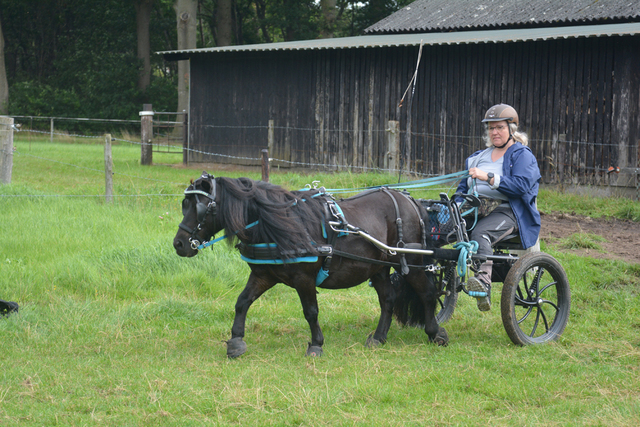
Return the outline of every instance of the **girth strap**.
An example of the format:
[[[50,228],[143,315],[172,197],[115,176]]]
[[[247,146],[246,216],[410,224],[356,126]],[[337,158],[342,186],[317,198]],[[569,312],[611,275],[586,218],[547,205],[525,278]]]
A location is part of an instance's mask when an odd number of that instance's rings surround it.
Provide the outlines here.
[[[382,188],[382,191],[389,196],[392,200],[395,208],[396,214],[396,222],[398,238],[397,247],[401,248],[404,247],[405,243],[403,239],[403,226],[399,208],[398,204],[394,196],[390,192],[387,188]],[[404,276],[409,274],[409,268],[407,264],[406,258],[404,252],[400,256],[400,273]]]

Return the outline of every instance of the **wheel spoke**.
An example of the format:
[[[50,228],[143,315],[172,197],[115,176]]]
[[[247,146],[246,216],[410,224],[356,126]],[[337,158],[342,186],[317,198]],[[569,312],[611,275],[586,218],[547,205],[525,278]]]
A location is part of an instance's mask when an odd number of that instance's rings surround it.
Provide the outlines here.
[[[555,311],[558,312],[559,310],[559,308],[557,304],[551,301],[547,300],[542,300],[540,305],[545,304],[552,306]]]
[[[540,306],[539,311],[544,323],[545,328],[545,332],[548,332],[550,328],[549,329],[549,324],[546,316],[542,307],[543,306]]]
[[[530,307],[529,307],[525,314],[519,319],[521,320],[517,320],[518,325],[519,324],[525,321],[528,317],[532,311],[533,310],[533,306],[532,306]]]
[[[541,311],[542,310],[538,309],[536,315],[536,316],[532,330],[530,334],[529,335],[530,337],[534,337],[535,332],[539,323]]]
[[[524,299],[516,295],[515,300],[515,304],[524,307],[532,307],[537,305],[537,301],[529,299]]]
[[[540,295],[549,288],[557,285],[557,282],[554,281],[545,286],[542,290],[539,290],[538,295],[538,296]]]

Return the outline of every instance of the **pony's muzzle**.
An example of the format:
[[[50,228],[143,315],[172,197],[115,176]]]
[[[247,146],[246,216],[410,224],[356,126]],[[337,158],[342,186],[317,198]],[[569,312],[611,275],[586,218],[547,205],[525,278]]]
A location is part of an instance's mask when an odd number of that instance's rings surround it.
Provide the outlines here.
[[[176,250],[176,252],[179,256],[186,257],[190,257],[194,256],[198,253],[198,249],[199,243],[194,246],[195,242],[190,239],[188,245],[185,240],[175,237],[173,243],[173,245]]]

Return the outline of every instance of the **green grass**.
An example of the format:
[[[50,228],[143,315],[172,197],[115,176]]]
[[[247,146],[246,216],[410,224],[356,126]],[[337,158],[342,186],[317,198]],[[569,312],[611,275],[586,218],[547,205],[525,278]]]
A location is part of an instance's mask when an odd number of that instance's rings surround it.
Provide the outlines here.
[[[229,339],[235,301],[250,272],[234,250],[221,243],[189,260],[176,256],[171,244],[181,218],[179,193],[201,170],[180,168],[180,156],[154,157],[157,166],[139,167],[139,147],[114,146],[115,203],[105,204],[101,145],[17,141],[12,185],[0,187],[0,298],[20,302],[20,313],[0,320],[2,344],[0,383],[0,425],[164,425],[168,426],[235,425],[371,425],[412,426],[435,425],[534,425],[635,426],[640,424],[640,265],[572,256],[555,247],[543,249],[558,259],[567,271],[572,291],[572,313],[566,331],[558,341],[549,345],[520,348],[512,344],[502,328],[498,296],[490,313],[478,313],[474,300],[461,294],[458,309],[446,326],[452,342],[445,349],[431,345],[422,330],[392,325],[387,345],[374,350],[363,347],[368,334],[375,329],[379,310],[375,292],[367,286],[337,291],[319,290],[320,318],[326,341],[324,358],[304,358],[309,333],[296,292],[280,284],[256,301],[248,314],[246,341],[249,351],[238,360],[227,360],[224,341]],[[319,178],[326,187],[354,187],[394,181],[389,175],[273,172],[272,181],[294,189]],[[617,215],[610,205],[627,206],[627,212],[635,212],[639,203],[625,200],[579,200],[544,191],[540,201],[541,209],[573,211],[595,217]],[[224,174],[259,179],[260,171]],[[75,168],[70,163],[99,171]]]
[[[559,244],[560,248],[567,249],[594,249],[602,252],[602,248],[599,242],[605,242],[606,239],[596,234],[590,233],[574,233],[568,237],[560,240]]]
[[[590,197],[588,196],[555,191],[544,188],[540,190],[538,201],[538,207],[541,212],[563,212],[587,216],[595,218],[607,217],[635,221],[640,221],[640,203],[631,199],[620,197]]]

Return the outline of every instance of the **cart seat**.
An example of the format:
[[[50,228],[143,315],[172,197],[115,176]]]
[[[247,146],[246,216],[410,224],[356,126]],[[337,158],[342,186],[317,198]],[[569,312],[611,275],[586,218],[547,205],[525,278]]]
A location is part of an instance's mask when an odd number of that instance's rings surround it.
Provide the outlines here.
[[[494,245],[494,249],[505,250],[524,250],[519,234],[515,233],[517,234],[512,234],[508,236],[503,240],[499,242]]]

